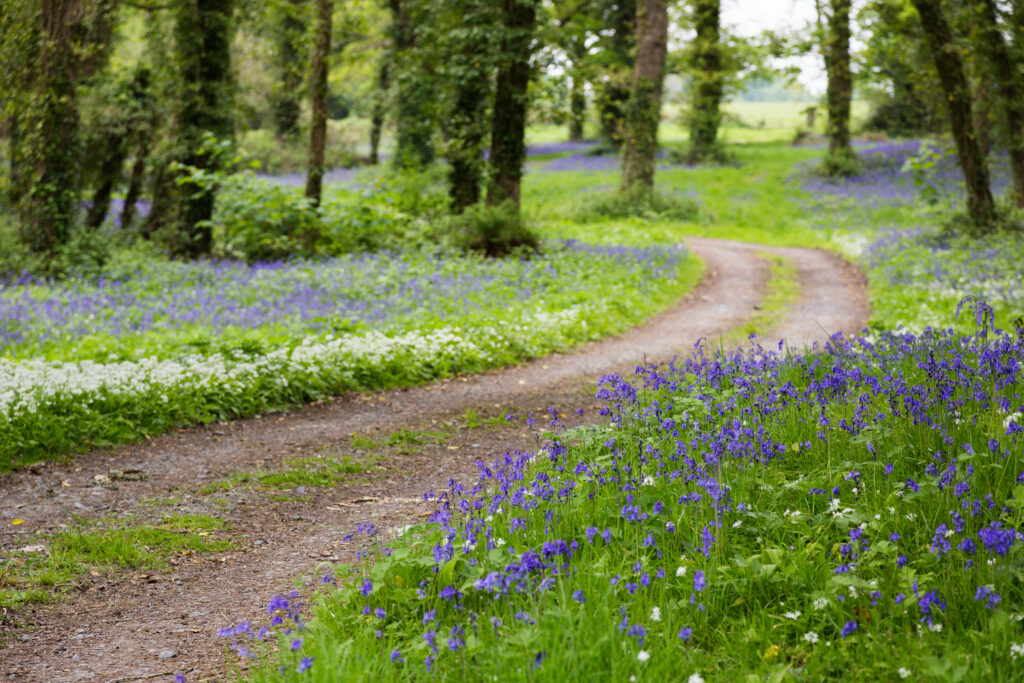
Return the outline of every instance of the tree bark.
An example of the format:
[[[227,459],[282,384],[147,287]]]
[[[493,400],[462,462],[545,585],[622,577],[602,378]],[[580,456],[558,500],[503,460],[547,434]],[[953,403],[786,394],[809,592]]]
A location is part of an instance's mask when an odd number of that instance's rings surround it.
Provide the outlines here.
[[[582,71],[582,63],[585,56],[585,47],[582,39],[574,39],[571,44],[571,81],[569,123],[568,137],[570,141],[576,142],[584,140],[584,127],[587,101],[584,88],[585,82]]]
[[[458,39],[450,53],[445,55],[451,84],[445,87],[454,91],[444,127],[446,155],[450,163],[449,180],[449,192],[452,212],[459,213],[480,200],[485,164],[483,151],[488,132],[487,114],[491,90],[491,77],[494,54],[492,43],[493,29],[500,19],[495,12],[491,0],[464,0],[460,2],[449,2],[446,21],[456,23]]]
[[[973,117],[970,93],[961,59],[954,42],[951,30],[942,12],[941,0],[911,0],[917,10],[925,37],[930,49],[947,102],[949,117],[961,167],[965,180],[969,215],[976,226],[983,229],[992,227],[995,217],[995,208],[990,188],[989,173],[986,157],[982,154],[972,127]]]
[[[175,58],[180,90],[178,108],[175,114],[175,127],[179,145],[179,160],[186,166],[205,171],[215,170],[218,160],[203,145],[204,136],[211,134],[219,140],[233,135],[234,119],[232,100],[231,40],[233,36],[234,0],[180,0],[175,26]],[[191,259],[209,255],[213,245],[212,219],[217,188],[203,187],[190,181],[179,185],[173,193],[177,212],[177,233],[170,246],[175,255]]]
[[[434,84],[422,68],[415,51],[416,43],[416,27],[409,0],[390,0],[394,54],[394,79],[396,86],[395,118],[396,132],[396,145],[394,163],[400,167],[425,167],[434,161],[433,127],[427,104],[435,95],[432,90]]]
[[[517,206],[520,201],[521,177],[526,153],[525,142],[525,129],[528,100],[528,87],[531,75],[532,45],[536,26],[537,0],[502,0],[503,36],[501,43],[501,61],[498,68],[492,119],[490,163],[491,171],[486,203],[492,207],[511,199]]]
[[[637,52],[633,80],[633,87],[626,120],[626,133],[624,137],[623,176],[623,189],[629,191],[639,187],[648,192],[653,190],[658,131],[660,119],[662,86],[667,45],[667,31],[668,25],[667,0],[640,0],[637,5]]]
[[[389,63],[390,57],[386,55],[381,58],[378,74],[378,85],[371,116],[369,164],[374,165],[379,164],[379,146],[385,118],[387,93],[390,86]]]
[[[636,21],[638,0],[618,0],[614,2],[604,2],[603,19],[611,32],[610,40],[604,55],[605,71],[604,76],[597,84],[597,94],[595,101],[601,135],[605,143],[617,149],[621,147],[631,92],[631,73],[634,64],[637,32]]]
[[[322,197],[322,180],[323,182],[327,123],[328,59],[330,51],[332,27],[332,0],[316,0],[317,16],[317,31],[310,76],[311,117],[307,180],[305,190],[305,196],[318,206]]]
[[[275,131],[280,138],[292,138],[298,133],[301,108],[301,93],[303,77],[301,44],[306,27],[304,21],[297,15],[305,0],[285,0],[272,7],[272,14],[270,19],[275,51],[273,62],[279,80],[272,93],[272,114]]]
[[[693,98],[690,119],[690,159],[695,162],[721,158],[721,153],[718,144],[718,132],[721,120],[720,106],[723,95],[723,67],[720,40],[720,21],[721,5],[720,0],[694,0],[693,8],[696,38],[692,46],[690,65],[693,78]]]
[[[993,0],[974,0],[978,10],[977,16],[981,24],[981,50],[990,63],[995,76],[1002,122],[1005,130],[1012,174],[1014,199],[1017,207],[1024,207],[1024,98],[1024,90],[1021,86],[1019,68],[1005,39],[999,25],[997,8]]]
[[[11,128],[14,132],[12,152],[12,194],[17,200],[16,207],[19,218],[21,240],[34,252],[50,255],[67,240],[79,210],[81,144],[77,92],[79,79],[85,68],[83,62],[97,46],[90,41],[88,21],[103,22],[107,14],[114,9],[112,1],[88,8],[79,0],[42,0],[32,26],[38,38],[38,52],[26,58],[30,82],[22,83],[19,118]]]
[[[850,62],[850,46],[851,30],[850,26],[851,0],[830,0],[830,10],[828,18],[828,32],[824,49],[824,54],[827,76],[827,90],[826,95],[828,115],[827,132],[829,147],[826,170],[829,174],[841,174],[851,169],[850,161],[854,158],[850,137],[850,116],[853,84]]]

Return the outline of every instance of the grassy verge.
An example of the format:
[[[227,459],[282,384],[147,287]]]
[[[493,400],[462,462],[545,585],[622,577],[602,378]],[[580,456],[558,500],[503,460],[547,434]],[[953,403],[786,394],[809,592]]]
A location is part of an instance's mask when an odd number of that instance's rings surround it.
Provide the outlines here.
[[[261,654],[245,678],[258,681],[518,679],[551,680],[808,680],[1010,680],[1024,651],[1019,621],[1024,612],[1021,529],[1024,524],[1023,448],[1024,340],[986,330],[972,336],[889,334],[835,344],[826,352],[807,355],[735,354],[698,357],[673,369],[650,367],[633,378],[605,377],[598,394],[611,416],[608,424],[558,435],[538,454],[499,457],[477,488],[455,489],[431,521],[392,541],[373,535],[374,556],[363,565],[339,569],[337,586],[321,592],[309,616],[278,598],[270,606],[272,618],[285,620],[265,638],[251,638],[247,626],[225,634]]]
[[[49,601],[78,585],[87,573],[97,575],[122,569],[162,570],[168,567],[168,560],[176,556],[221,551],[231,548],[234,544],[224,537],[225,525],[222,520],[208,516],[167,516],[155,524],[133,524],[131,519],[75,520],[68,529],[49,535],[38,535],[24,539],[19,548],[3,555],[0,567],[0,608],[14,607],[24,603]]]
[[[414,385],[436,378],[512,364],[623,331],[677,301],[699,281],[702,265],[693,257],[681,257],[659,278],[648,280],[637,271],[594,272],[574,289],[560,289],[540,306],[506,307],[502,315],[492,320],[484,313],[449,325],[386,335],[376,331],[305,339],[295,345],[269,350],[246,348],[162,359],[156,358],[102,364],[34,361],[19,363],[0,360],[0,400],[5,409],[0,415],[0,470],[97,446],[126,442],[185,425],[253,415],[348,392]]]

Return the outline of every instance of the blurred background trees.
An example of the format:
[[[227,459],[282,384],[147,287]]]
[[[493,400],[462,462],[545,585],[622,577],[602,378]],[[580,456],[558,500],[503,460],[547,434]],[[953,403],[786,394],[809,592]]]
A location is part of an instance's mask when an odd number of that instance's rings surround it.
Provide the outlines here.
[[[823,102],[827,152],[820,172],[839,175],[857,173],[852,138],[862,134],[891,137],[950,136],[964,175],[972,222],[983,231],[998,222],[998,204],[991,194],[987,156],[1008,154],[1016,203],[1024,206],[1024,86],[1021,68],[1023,8],[993,0],[813,0],[819,19],[800,30],[743,37],[722,21],[721,0],[166,0],[5,0],[0,7],[0,142],[4,157],[0,214],[21,245],[58,273],[67,253],[112,227],[178,258],[199,258],[215,254],[215,206],[229,176],[256,159],[266,172],[303,173],[309,209],[323,217],[322,183],[330,169],[380,163],[385,157],[393,174],[425,173],[445,187],[438,218],[482,206],[518,206],[526,153],[525,130],[529,124],[562,125],[567,142],[594,138],[595,151],[623,155],[623,188],[653,192],[659,124],[672,119],[689,133],[679,158],[689,163],[730,163],[721,131],[725,101],[741,92],[754,99],[793,90],[795,71],[780,58],[817,54],[827,73]],[[871,104],[861,125],[850,114],[853,99]],[[815,129],[818,105],[810,100],[804,137]],[[297,241],[315,254],[319,239],[314,229]]]

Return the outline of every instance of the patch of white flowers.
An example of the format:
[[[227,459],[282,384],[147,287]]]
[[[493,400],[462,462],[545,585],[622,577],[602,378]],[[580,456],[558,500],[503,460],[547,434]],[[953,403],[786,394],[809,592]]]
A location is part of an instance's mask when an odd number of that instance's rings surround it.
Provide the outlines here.
[[[357,389],[356,372],[374,371],[401,357],[407,369],[428,368],[441,362],[486,361],[503,350],[535,346],[539,338],[553,340],[555,346],[565,345],[564,330],[582,326],[587,313],[581,306],[554,313],[543,311],[523,315],[519,323],[496,328],[482,327],[467,331],[454,327],[425,332],[414,331],[390,336],[374,331],[338,337],[307,338],[296,346],[277,349],[263,355],[233,358],[220,354],[191,354],[172,359],[145,358],[140,360],[100,363],[90,361],[70,362],[38,360],[18,361],[0,359],[0,414],[8,418],[45,411],[48,406],[69,401],[83,407],[102,400],[127,400],[151,395],[166,403],[168,394],[207,392],[237,394],[268,380],[286,388],[291,380],[324,376],[347,378]]]

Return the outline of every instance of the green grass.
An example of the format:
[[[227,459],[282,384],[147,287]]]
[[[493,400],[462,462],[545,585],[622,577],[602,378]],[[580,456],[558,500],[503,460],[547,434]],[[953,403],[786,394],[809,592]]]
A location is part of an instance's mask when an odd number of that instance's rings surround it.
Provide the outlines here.
[[[165,517],[157,524],[134,524],[131,518],[121,519],[107,518],[95,520],[75,519],[68,529],[49,535],[42,534],[24,538],[19,547],[45,546],[45,552],[22,552],[17,550],[3,554],[0,566],[0,608],[55,599],[78,584],[82,575],[88,572],[110,573],[122,569],[164,570],[168,568],[167,559],[183,553],[203,553],[223,551],[234,547],[234,543],[223,537],[227,527],[222,520],[209,516],[172,515]]]
[[[789,260],[782,256],[768,252],[758,252],[758,257],[768,262],[769,274],[765,296],[755,314],[734,331],[725,337],[724,346],[729,347],[741,343],[751,336],[763,337],[777,329],[783,322],[792,305],[800,297],[800,288],[796,269]]]
[[[714,359],[696,373],[669,374],[643,388],[644,377],[628,377],[635,390],[606,385],[613,422],[559,436],[567,450],[551,448],[532,460],[509,467],[491,493],[455,495],[441,524],[415,527],[399,540],[378,539],[372,561],[339,569],[339,585],[320,593],[296,649],[293,634],[273,638],[245,679],[256,681],[411,680],[685,680],[696,672],[708,681],[823,680],[877,681],[908,680],[1016,680],[1024,599],[1024,543],[1010,541],[1005,552],[988,548],[982,532],[1024,525],[1024,487],[1015,481],[1024,464],[1019,437],[1007,433],[1001,399],[1021,410],[1020,342],[934,337],[893,337],[804,356],[788,356],[762,364],[756,356]],[[309,672],[295,673],[302,657],[313,658]],[[957,550],[965,539],[975,539],[976,550]],[[936,538],[950,540],[951,550],[937,550]],[[1002,596],[994,604],[980,589]]]
[[[338,457],[332,454],[324,454],[311,457],[287,459],[284,468],[277,470],[263,470],[252,472],[237,472],[226,478],[204,486],[201,490],[201,495],[209,495],[219,491],[226,491],[241,485],[260,486],[278,489],[292,489],[302,486],[314,488],[323,488],[335,486],[349,479],[354,475],[368,474],[378,469],[377,459],[355,461],[346,456]]]

